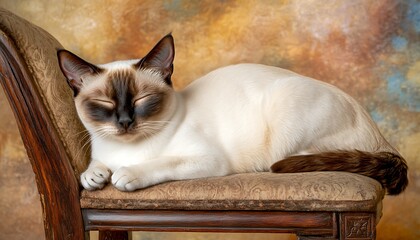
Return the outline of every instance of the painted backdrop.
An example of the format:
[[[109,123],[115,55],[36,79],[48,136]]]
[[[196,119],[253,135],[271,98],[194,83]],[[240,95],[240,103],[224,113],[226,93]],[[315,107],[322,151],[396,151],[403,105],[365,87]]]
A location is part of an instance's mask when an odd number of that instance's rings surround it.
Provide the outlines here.
[[[384,203],[384,215],[378,227],[378,239],[420,239],[419,209],[420,181],[420,113],[420,3],[415,0],[333,0],[329,1],[311,0],[251,1],[216,0],[196,1],[170,0],[163,1],[147,0],[142,1],[128,0],[117,1],[47,0],[0,0],[0,5],[42,27],[56,37],[65,47],[92,62],[101,63],[117,59],[140,58],[164,35],[171,32],[175,38],[176,50],[175,69],[173,77],[175,87],[180,89],[199,76],[217,67],[240,62],[252,62],[278,66],[334,84],[358,99],[368,110],[388,140],[399,149],[408,162],[410,169],[410,185],[405,193],[397,197],[386,197]],[[0,178],[0,228],[0,239],[41,239],[43,235],[39,198],[36,191],[33,176],[13,118],[3,92],[0,91]],[[223,235],[202,234],[175,235],[170,237],[181,239],[185,236],[195,239],[218,239]],[[245,235],[224,235],[231,239],[244,239]],[[153,235],[147,234],[135,236],[139,239],[148,239]],[[258,239],[261,235],[246,235],[247,239]],[[164,234],[155,234],[158,239],[170,238]],[[288,235],[283,239],[294,239]]]

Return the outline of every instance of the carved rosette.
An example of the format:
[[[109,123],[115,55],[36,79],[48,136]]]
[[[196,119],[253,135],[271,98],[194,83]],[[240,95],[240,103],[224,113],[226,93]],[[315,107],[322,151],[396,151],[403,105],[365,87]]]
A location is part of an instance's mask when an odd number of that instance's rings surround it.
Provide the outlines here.
[[[346,213],[348,214],[343,213],[341,216],[341,235],[343,239],[356,239],[360,240],[365,239],[375,239],[374,214],[364,214]]]

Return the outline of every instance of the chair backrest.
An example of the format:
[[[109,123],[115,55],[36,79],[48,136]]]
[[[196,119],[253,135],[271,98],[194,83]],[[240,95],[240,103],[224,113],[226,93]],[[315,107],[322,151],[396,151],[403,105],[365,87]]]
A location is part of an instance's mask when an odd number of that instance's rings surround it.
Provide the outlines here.
[[[57,40],[44,30],[21,18],[3,9],[0,9],[0,29],[3,36],[6,36],[14,43],[32,78],[34,87],[39,94],[50,118],[52,123],[57,131],[60,139],[63,143],[75,172],[76,177],[85,168],[89,158],[88,143],[88,138],[84,129],[77,116],[73,101],[72,92],[68,86],[64,77],[59,68],[57,58],[57,49],[63,48]]]
[[[71,92],[66,85],[66,81],[59,71],[56,54],[56,49],[62,47],[53,37],[43,30],[5,10],[0,8],[0,80],[16,118],[18,127],[36,178],[44,217],[44,226],[46,239],[84,239],[84,229],[80,203],[80,190],[77,178],[78,173],[82,170],[85,164],[86,157],[77,157],[82,144],[76,133],[83,129],[77,118],[72,101]]]

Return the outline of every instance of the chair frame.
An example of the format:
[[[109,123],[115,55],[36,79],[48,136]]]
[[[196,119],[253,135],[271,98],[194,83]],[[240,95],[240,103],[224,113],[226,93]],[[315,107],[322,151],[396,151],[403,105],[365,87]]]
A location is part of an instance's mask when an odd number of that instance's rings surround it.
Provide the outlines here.
[[[23,58],[13,40],[5,34],[0,34],[0,80],[13,111],[18,124],[19,130],[35,175],[43,211],[45,234],[46,239],[89,239],[89,231],[98,230],[100,239],[129,239],[128,231],[194,232],[215,232],[296,233],[299,239],[375,239],[376,231],[376,211],[368,212],[308,212],[286,211],[208,211],[164,210],[134,210],[82,209],[80,203],[80,188],[64,146],[41,98],[33,79]]]

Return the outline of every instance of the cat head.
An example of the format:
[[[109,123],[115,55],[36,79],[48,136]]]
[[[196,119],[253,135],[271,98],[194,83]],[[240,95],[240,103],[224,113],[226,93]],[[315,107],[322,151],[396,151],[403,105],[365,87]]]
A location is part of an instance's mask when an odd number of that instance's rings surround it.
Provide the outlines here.
[[[73,91],[75,104],[79,117],[84,125],[93,137],[110,138],[122,141],[133,141],[150,136],[160,131],[169,121],[175,110],[176,97],[172,85],[171,76],[173,71],[174,47],[173,37],[169,34],[160,40],[152,50],[143,58],[139,60],[118,61],[102,65],[94,65],[66,50],[61,50],[57,52],[60,68],[67,79],[68,84]]]

